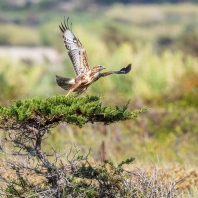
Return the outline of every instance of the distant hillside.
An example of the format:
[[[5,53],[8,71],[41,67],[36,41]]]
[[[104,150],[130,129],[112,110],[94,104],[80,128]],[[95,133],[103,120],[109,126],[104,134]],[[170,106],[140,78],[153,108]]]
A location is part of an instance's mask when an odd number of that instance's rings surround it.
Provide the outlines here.
[[[38,9],[44,9],[42,10],[51,9],[63,9],[68,11],[79,10],[85,10],[89,8],[94,6],[98,6],[103,5],[101,6],[107,5],[111,5],[116,3],[129,4],[148,4],[153,3],[157,4],[168,3],[182,3],[187,2],[198,3],[198,0],[85,0],[81,1],[75,0],[66,0],[68,1],[60,0],[18,0],[12,1],[14,0],[9,0],[3,1],[5,0],[0,0],[0,9],[6,9],[10,10],[11,9],[26,9],[31,8],[32,10],[32,6],[33,6]]]

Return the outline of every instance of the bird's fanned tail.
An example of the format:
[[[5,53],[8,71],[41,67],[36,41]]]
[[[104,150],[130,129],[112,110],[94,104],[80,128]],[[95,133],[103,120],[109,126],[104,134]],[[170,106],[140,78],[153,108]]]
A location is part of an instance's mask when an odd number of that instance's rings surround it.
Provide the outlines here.
[[[67,90],[75,83],[75,79],[73,78],[66,78],[56,75],[56,81],[57,85],[66,90]]]

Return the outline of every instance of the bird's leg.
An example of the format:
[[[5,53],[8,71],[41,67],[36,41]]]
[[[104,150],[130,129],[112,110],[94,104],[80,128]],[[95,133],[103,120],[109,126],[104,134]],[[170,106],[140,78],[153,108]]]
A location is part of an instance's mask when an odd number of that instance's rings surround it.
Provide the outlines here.
[[[68,89],[68,93],[67,93],[66,97],[77,88],[80,86],[81,82],[80,81],[76,81],[74,85],[73,85]]]
[[[66,95],[66,97],[72,92],[70,89]]]

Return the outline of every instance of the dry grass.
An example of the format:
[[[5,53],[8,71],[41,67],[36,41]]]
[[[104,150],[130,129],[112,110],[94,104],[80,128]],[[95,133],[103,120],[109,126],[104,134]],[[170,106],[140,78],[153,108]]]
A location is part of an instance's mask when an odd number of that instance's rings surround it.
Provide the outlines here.
[[[134,172],[136,172],[148,178],[148,180],[153,181],[157,180],[163,184],[163,181],[168,189],[169,188],[171,187],[171,184],[174,185],[179,197],[185,197],[189,195],[193,196],[198,195],[198,169],[196,168],[194,169],[190,168],[190,169],[180,165],[167,167],[167,165],[163,167],[162,166],[158,167],[155,165],[151,166],[147,165],[140,165],[139,163],[138,168],[134,169]]]
[[[172,197],[184,198],[191,197],[196,197],[198,194],[198,168],[192,169],[193,168],[188,169],[183,166],[157,167],[156,165],[145,165],[139,164],[138,166],[132,163],[131,167],[126,166],[125,169],[126,173],[126,177],[123,181],[123,184],[130,192],[128,197],[134,197],[134,198],[143,196],[145,198],[150,196],[159,198]],[[28,165],[29,169],[20,169],[20,175],[25,180],[27,184],[26,188],[30,190],[31,186],[37,186],[37,188],[44,189],[47,184],[47,181],[45,177],[38,175],[30,170],[35,166]],[[12,169],[10,169],[9,165],[4,164],[3,165],[1,161],[1,167],[0,172],[2,178],[13,181],[18,179],[18,173]],[[99,167],[101,163],[96,163],[95,161],[89,160],[90,165],[94,167]],[[69,165],[65,165],[69,174],[70,170]],[[96,181],[92,180],[93,184],[96,185]],[[2,184],[6,185],[2,179]],[[107,166],[107,169],[111,168]],[[72,163],[75,164],[74,160]],[[30,188],[27,188],[28,185]],[[113,174],[112,177],[113,180]]]

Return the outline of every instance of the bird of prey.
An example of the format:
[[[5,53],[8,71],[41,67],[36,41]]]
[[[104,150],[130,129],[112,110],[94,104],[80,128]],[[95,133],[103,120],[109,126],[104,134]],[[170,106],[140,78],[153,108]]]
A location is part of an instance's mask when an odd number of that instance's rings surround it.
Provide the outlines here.
[[[126,67],[118,71],[112,71],[101,73],[100,74],[101,70],[105,69],[105,67],[101,65],[98,65],[92,68],[90,68],[85,50],[79,39],[75,36],[70,28],[69,29],[68,22],[69,17],[66,24],[65,20],[61,25],[59,25],[60,30],[61,30],[64,43],[65,46],[68,51],[68,54],[73,66],[75,72],[76,78],[67,78],[61,77],[56,75],[56,81],[58,85],[59,86],[64,89],[69,91],[68,92],[66,96],[67,96],[72,92],[76,92],[79,94],[83,93],[90,85],[96,81],[101,77],[104,77],[113,74],[127,74],[131,69],[131,64],[130,64]]]

